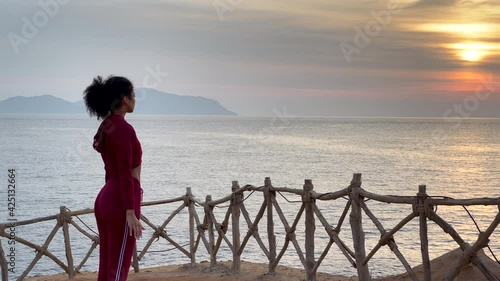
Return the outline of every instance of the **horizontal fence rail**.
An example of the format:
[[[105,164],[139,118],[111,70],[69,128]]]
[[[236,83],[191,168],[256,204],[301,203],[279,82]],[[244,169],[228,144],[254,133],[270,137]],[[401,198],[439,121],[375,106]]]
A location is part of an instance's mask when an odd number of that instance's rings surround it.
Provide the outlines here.
[[[208,194],[202,202],[193,196],[191,188],[186,188],[186,194],[176,198],[141,203],[143,207],[158,205],[177,204],[178,208],[171,212],[161,225],[156,225],[142,214],[140,220],[154,231],[141,251],[134,250],[133,263],[134,272],[139,272],[139,261],[145,256],[155,240],[162,238],[169,242],[178,251],[190,259],[192,265],[196,265],[196,253],[202,251],[209,255],[211,267],[216,265],[218,252],[222,245],[227,246],[232,254],[232,270],[237,273],[240,269],[242,255],[250,239],[254,239],[268,262],[268,272],[273,275],[285,252],[292,246],[305,271],[307,280],[314,281],[319,267],[334,244],[345,258],[357,271],[359,280],[371,280],[369,264],[375,254],[384,246],[388,246],[414,281],[420,280],[398,247],[393,236],[412,220],[417,218],[422,261],[424,272],[422,280],[430,281],[432,277],[430,268],[428,230],[428,222],[434,222],[457,243],[463,253],[446,276],[445,280],[453,280],[463,267],[471,263],[476,266],[488,280],[500,281],[477,254],[480,249],[488,246],[489,238],[500,222],[500,198],[485,198],[463,199],[437,198],[427,195],[425,185],[419,186],[417,196],[403,196],[381,195],[366,191],[361,186],[361,174],[355,174],[349,186],[341,190],[327,193],[316,193],[311,180],[305,180],[302,190],[283,187],[273,187],[270,178],[266,178],[263,186],[258,187],[250,185],[240,187],[237,181],[233,181],[230,195],[215,200]],[[93,214],[93,209],[72,211],[61,205],[59,214],[28,220],[15,222],[15,227],[55,220],[55,225],[43,244],[39,246],[16,235],[13,239],[6,230],[13,225],[9,223],[0,223],[0,236],[11,239],[36,251],[36,256],[17,280],[24,280],[42,256],[48,257],[73,279],[99,244],[99,235],[90,233],[72,219],[75,217]],[[499,211],[486,230],[480,232],[475,242],[471,245],[464,240],[454,228],[435,212],[438,205],[448,206],[497,205]],[[365,203],[369,200],[386,203],[411,205],[411,212],[391,229],[386,229]],[[188,211],[188,229],[189,243],[181,245],[165,230],[170,223],[183,209]],[[90,249],[76,266],[70,241],[70,225],[93,242]],[[341,197],[347,200],[336,224],[331,224],[316,203],[318,200],[328,202],[340,199]],[[363,229],[363,216],[376,226],[381,238],[372,250],[365,247],[365,233]],[[48,247],[57,233],[62,227],[66,260],[62,261],[49,251]],[[288,202],[300,204],[300,208],[291,221],[288,221],[276,198],[279,194]],[[316,227],[323,227],[330,239],[326,247],[318,257],[315,253],[315,237]],[[263,201],[256,214],[251,215],[245,205],[245,200],[256,192],[263,193]],[[351,228],[352,248],[339,237],[344,222],[348,219]],[[0,262],[2,273],[2,281],[8,281],[8,260],[0,242]],[[275,223],[281,223],[285,231],[283,244],[280,250],[276,242]],[[296,237],[296,231],[301,218],[305,223],[304,244],[299,243]],[[258,226],[264,215],[267,221],[266,235],[267,241],[260,237]],[[300,196],[301,200],[292,202],[282,194],[291,194]],[[224,218],[218,218],[214,212],[215,207],[226,212]],[[242,231],[241,226],[246,224],[247,228]],[[200,214],[196,207],[204,209]],[[275,221],[275,214],[280,219]]]

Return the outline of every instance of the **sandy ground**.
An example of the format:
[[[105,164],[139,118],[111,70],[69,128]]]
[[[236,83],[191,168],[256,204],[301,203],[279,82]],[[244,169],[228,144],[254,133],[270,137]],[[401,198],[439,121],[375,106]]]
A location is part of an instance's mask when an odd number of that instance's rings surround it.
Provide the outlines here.
[[[195,266],[185,265],[176,265],[142,269],[140,273],[129,273],[128,281],[221,281],[264,281],[268,280],[279,281],[301,281],[306,280],[305,270],[288,268],[283,266],[278,266],[276,275],[270,275],[266,273],[268,268],[266,264],[243,262],[240,273],[231,273],[231,262],[221,262],[211,269],[207,262],[202,262]],[[432,280],[441,281],[449,270],[460,256],[462,252],[460,250],[456,250],[431,261],[432,275]],[[455,281],[476,281],[487,280],[477,267],[470,265],[462,269]],[[318,273],[317,278],[318,281],[350,281],[358,280],[357,277],[347,277]],[[42,276],[25,279],[31,281],[56,281],[69,280],[66,274],[59,274],[50,276]],[[500,277],[500,265],[490,259],[481,252],[480,257],[485,263],[487,267],[491,269],[497,277]],[[98,278],[96,272],[79,273],[72,281],[94,281]],[[411,279],[406,273],[401,275],[388,277],[375,280],[382,281],[410,281]],[[421,281],[422,280],[423,270],[422,266],[418,266],[413,269]]]

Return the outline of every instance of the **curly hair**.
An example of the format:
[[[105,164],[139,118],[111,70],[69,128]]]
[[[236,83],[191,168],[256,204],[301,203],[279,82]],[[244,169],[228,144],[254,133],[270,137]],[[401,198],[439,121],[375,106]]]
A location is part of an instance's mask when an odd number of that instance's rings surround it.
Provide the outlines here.
[[[124,77],[110,75],[105,80],[100,76],[95,77],[91,85],[86,88],[83,94],[87,112],[92,116],[96,116],[98,120],[103,119],[110,115],[112,112],[120,107],[121,101],[125,96],[131,97],[133,89],[133,85],[131,81]]]

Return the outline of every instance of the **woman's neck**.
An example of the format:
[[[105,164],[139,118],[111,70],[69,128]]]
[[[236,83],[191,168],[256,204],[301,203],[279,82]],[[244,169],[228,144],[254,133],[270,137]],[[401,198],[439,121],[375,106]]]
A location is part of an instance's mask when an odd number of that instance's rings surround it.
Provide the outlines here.
[[[122,116],[124,119],[126,112],[127,111],[121,110],[116,110],[111,113],[114,114]]]

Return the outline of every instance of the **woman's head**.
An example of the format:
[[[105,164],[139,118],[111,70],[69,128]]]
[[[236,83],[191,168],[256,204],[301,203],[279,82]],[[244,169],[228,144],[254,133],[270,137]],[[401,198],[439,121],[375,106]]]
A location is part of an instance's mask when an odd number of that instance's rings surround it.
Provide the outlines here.
[[[93,80],[92,84],[87,87],[84,92],[84,99],[87,110],[91,116],[95,116],[99,119],[103,119],[110,115],[111,113],[119,111],[124,112],[133,112],[135,105],[135,96],[133,84],[126,78],[118,76],[109,76],[104,80],[101,76],[97,76]]]

